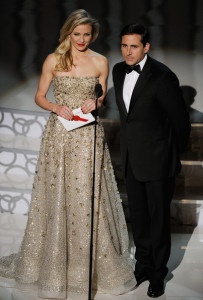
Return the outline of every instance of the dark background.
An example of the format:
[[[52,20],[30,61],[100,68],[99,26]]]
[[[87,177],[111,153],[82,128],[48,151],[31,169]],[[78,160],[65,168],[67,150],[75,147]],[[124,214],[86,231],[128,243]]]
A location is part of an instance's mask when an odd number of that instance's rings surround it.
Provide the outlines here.
[[[58,44],[60,29],[68,15],[74,10],[80,8],[84,8],[94,17],[98,19],[100,24],[100,34],[97,40],[90,48],[108,57],[113,53],[119,50],[119,32],[124,25],[134,22],[141,22],[148,26],[151,34],[152,45],[152,49],[158,49],[180,53],[182,51],[191,57],[198,56],[202,63],[203,45],[203,0],[93,0],[88,0],[84,1],[78,0],[7,0],[1,2],[0,21],[0,34],[1,38],[0,57],[0,95],[4,95],[8,91],[23,81],[36,74],[40,73],[43,61],[50,52],[53,52]],[[190,86],[190,79],[188,76],[188,84],[184,84],[184,91],[189,107],[195,100],[195,96],[203,98],[203,90],[196,90],[196,86]],[[192,113],[196,113],[196,121],[201,122],[202,120],[203,105],[200,101],[199,108]],[[195,121],[195,115],[192,120]]]

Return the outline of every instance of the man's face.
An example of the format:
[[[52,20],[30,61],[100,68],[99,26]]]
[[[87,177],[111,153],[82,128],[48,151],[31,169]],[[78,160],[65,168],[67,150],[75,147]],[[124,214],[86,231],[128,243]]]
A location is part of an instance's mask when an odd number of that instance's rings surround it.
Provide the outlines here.
[[[122,36],[121,43],[121,49],[122,55],[126,63],[126,64],[131,65],[137,64],[138,63],[144,58],[145,54],[149,51],[150,45],[148,42],[144,47],[141,41],[141,35],[137,34],[128,34],[130,35],[126,35]]]

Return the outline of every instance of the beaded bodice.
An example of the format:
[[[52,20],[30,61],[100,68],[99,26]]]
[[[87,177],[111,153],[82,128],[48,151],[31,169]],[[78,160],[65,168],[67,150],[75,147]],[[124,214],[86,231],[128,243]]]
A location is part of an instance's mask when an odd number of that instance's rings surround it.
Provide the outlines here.
[[[94,99],[95,97],[95,91],[94,93],[95,86],[98,82],[98,78],[94,77],[79,77],[61,76],[57,76],[59,77],[54,77],[53,82],[53,89],[56,101],[57,104],[62,105],[66,105],[72,109],[82,106],[85,100],[89,99]]]

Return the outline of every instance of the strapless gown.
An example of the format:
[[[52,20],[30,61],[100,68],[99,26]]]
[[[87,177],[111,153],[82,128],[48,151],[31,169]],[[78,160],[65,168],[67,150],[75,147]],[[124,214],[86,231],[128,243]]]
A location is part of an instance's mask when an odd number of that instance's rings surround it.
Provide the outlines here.
[[[19,252],[0,259],[0,276],[15,279],[16,286],[23,289],[37,289],[39,297],[48,298],[87,299],[88,291],[91,207],[94,134],[94,124],[90,124],[68,132],[58,119],[56,114],[51,113],[45,128],[41,144],[33,187],[32,196],[26,229]],[[128,234],[121,201],[116,183],[107,145],[105,141],[103,127],[98,120],[96,148],[94,232],[93,257],[93,291],[102,293],[119,294],[124,293],[135,286],[135,280],[133,270],[133,263],[129,256],[128,245]],[[80,107],[86,99],[95,98],[94,89],[99,79],[92,77],[76,77],[60,76],[53,79],[53,87],[56,103],[60,105],[66,105],[73,109]]]

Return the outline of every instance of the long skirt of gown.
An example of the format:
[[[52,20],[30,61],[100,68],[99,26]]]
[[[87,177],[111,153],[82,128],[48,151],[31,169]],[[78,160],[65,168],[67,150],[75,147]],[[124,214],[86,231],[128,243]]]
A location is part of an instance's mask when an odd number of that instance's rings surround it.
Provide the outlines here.
[[[94,123],[68,132],[63,126],[55,114],[51,113],[43,134],[33,187],[32,196],[26,229],[19,252],[0,259],[0,276],[14,279],[17,287],[30,290],[37,289],[39,297],[48,298],[87,299],[88,292],[91,214],[92,184],[94,141]],[[105,142],[103,128],[98,120],[97,129],[96,150],[94,214],[93,265],[93,272],[92,287],[95,292],[107,293],[119,295],[126,292],[135,286],[135,280],[133,270],[133,263],[130,258],[128,250],[128,234],[121,201],[117,187],[107,146]],[[94,89],[98,79],[93,77],[74,77],[62,76],[53,79],[53,87],[57,105],[67,105],[72,109],[80,107],[86,99],[95,98]]]

